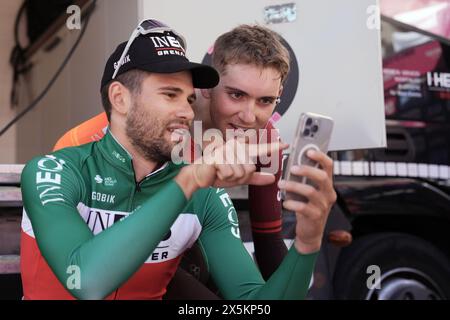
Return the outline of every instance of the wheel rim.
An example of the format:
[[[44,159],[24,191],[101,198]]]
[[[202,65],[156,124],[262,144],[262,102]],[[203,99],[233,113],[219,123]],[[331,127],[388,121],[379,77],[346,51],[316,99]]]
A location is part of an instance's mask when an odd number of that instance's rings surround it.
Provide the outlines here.
[[[439,287],[428,275],[418,270],[411,268],[396,268],[381,275],[380,279],[370,288],[365,300],[439,300],[444,299],[444,295]]]

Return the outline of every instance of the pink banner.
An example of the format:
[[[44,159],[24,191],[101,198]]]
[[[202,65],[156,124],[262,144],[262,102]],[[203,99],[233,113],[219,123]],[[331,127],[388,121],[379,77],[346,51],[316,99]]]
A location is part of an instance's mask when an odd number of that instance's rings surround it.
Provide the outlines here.
[[[440,36],[450,40],[450,0],[380,0],[381,12],[384,15],[399,21]]]

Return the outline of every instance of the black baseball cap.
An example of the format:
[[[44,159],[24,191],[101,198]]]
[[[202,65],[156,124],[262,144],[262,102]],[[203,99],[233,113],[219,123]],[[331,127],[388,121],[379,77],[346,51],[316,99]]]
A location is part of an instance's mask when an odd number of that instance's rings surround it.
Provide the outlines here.
[[[219,82],[219,74],[213,67],[203,64],[190,62],[186,56],[184,40],[175,33],[169,31],[165,33],[151,33],[144,35],[139,35],[133,42],[130,47],[116,76],[133,69],[137,69],[157,73],[173,73],[183,71],[191,71],[194,88],[214,88]],[[101,88],[111,82],[114,73],[119,63],[119,60],[126,46],[127,42],[122,42],[116,49],[109,58],[106,64],[101,82]]]

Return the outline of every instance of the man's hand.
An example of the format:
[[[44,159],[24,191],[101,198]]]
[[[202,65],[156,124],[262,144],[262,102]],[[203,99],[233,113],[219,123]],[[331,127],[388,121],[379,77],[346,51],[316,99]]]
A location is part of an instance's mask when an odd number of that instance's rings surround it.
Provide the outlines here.
[[[309,150],[307,156],[318,163],[322,169],[306,166],[292,166],[291,173],[295,175],[305,177],[314,184],[316,188],[309,185],[291,181],[279,181],[279,188],[292,193],[296,193],[309,199],[307,203],[291,200],[284,201],[283,206],[284,208],[295,212],[297,217],[295,247],[300,253],[305,254],[311,253],[320,250],[324,230],[329,213],[337,198],[333,185],[332,175],[333,169],[333,163],[332,159],[322,152],[318,152],[313,150]]]
[[[196,189],[212,186],[221,188],[247,184],[260,185],[272,184],[275,180],[275,176],[271,174],[255,172],[256,168],[254,163],[257,157],[274,155],[278,156],[279,151],[287,148],[289,145],[278,142],[267,144],[246,144],[242,143],[237,140],[228,140],[227,142],[209,150],[209,153],[205,154],[191,165],[184,167],[176,178],[177,181],[189,197]]]

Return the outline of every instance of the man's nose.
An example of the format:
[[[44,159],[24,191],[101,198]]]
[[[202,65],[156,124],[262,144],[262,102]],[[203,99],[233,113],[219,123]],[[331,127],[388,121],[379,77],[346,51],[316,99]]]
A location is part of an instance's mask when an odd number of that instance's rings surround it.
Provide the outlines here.
[[[239,113],[239,117],[242,122],[246,124],[252,124],[256,121],[255,110],[255,102],[252,100],[250,100],[245,106],[245,108]]]
[[[177,113],[178,118],[179,117],[190,121],[193,120],[195,115],[191,104],[188,102],[187,102],[183,105],[182,109],[181,107]]]

